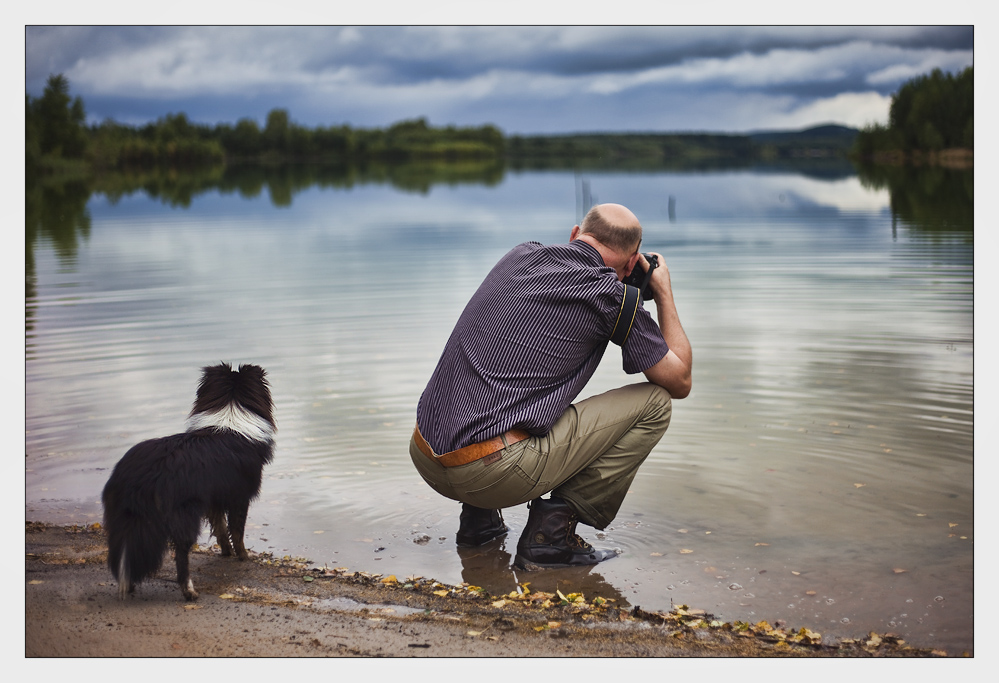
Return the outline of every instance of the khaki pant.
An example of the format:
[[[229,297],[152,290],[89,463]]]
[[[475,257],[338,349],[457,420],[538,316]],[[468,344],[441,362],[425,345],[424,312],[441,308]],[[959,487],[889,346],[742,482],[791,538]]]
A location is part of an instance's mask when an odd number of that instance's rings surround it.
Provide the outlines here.
[[[483,460],[448,468],[430,460],[411,439],[410,454],[415,466],[425,481],[441,495],[482,508],[497,509],[519,505],[550,492],[567,501],[583,523],[603,530],[615,517],[639,467],[664,434],[671,419],[671,397],[665,389],[650,383],[627,385],[570,405],[546,436],[528,438],[504,448],[499,459],[485,464]]]

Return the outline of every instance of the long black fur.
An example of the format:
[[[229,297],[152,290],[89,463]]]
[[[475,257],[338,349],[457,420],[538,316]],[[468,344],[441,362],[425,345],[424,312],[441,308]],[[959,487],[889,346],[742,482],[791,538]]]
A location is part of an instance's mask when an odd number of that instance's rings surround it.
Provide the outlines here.
[[[178,582],[187,601],[199,597],[189,577],[188,555],[199,534],[203,520],[207,518],[225,556],[235,553],[240,560],[248,558],[243,539],[249,503],[259,495],[263,467],[272,460],[276,427],[273,416],[273,406],[265,371],[257,365],[242,365],[235,372],[227,362],[204,368],[186,433],[141,442],[130,449],[116,465],[102,493],[105,529],[108,539],[108,565],[118,584],[122,599],[139,583],[160,569],[170,541],[174,544]]]

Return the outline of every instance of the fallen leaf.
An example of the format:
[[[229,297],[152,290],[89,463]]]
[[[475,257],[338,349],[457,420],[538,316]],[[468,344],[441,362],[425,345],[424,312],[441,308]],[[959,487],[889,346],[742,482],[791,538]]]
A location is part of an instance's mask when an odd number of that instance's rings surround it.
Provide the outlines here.
[[[800,572],[791,570],[791,573],[796,576],[799,576],[800,574]]]
[[[441,597],[445,597],[449,594],[449,590],[441,590],[437,591],[434,591],[433,594],[438,596]]]
[[[507,604],[507,600],[503,599],[499,599],[501,600],[494,601],[492,604],[493,607],[499,608],[503,607]]]
[[[227,593],[225,593],[220,595],[219,596],[220,599],[233,599],[235,596],[231,594]]]
[[[812,590],[808,590],[810,591],[806,591],[806,595],[813,596],[817,594],[816,591]]]
[[[953,528],[959,525],[956,523],[949,523],[949,528]]]
[[[184,607],[185,610],[201,609],[203,605],[188,604],[187,603]]]
[[[866,486],[865,484],[861,483],[854,483],[854,485],[856,488],[860,488]]]
[[[475,637],[481,635],[482,631],[467,631],[467,635]]]
[[[894,568],[893,571],[895,574],[906,573],[908,570],[901,568]]]
[[[307,575],[303,577],[303,581],[306,582],[312,582],[314,581],[314,577]]]
[[[28,582],[30,586],[31,585],[36,585],[44,583],[42,580],[38,580],[36,579]]]
[[[758,547],[761,546],[768,546],[771,544],[762,542],[758,542],[754,545]]]
[[[678,532],[681,533],[688,533],[688,530],[686,529],[678,529]]]
[[[312,532],[315,534],[323,534],[324,532],[324,530],[316,530]]]
[[[650,556],[655,557],[659,557],[663,556],[663,554],[659,552],[654,552],[650,553]]]
[[[380,582],[384,584],[397,583],[398,581],[396,576],[394,575],[390,575],[390,576],[383,578]]]
[[[689,554],[694,552],[693,550],[689,549],[682,549],[678,552],[680,552],[680,554]]]

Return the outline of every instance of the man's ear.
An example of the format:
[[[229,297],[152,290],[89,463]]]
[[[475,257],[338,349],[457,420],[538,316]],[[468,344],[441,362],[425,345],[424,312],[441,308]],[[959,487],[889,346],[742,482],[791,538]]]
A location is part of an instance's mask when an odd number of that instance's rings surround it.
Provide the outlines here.
[[[572,229],[570,237],[570,241],[573,241],[577,239],[581,231],[580,225],[575,225]]]

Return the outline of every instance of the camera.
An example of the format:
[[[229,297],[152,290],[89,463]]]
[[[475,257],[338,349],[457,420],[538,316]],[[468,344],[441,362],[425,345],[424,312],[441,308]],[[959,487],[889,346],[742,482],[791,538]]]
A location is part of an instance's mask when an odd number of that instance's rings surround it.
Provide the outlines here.
[[[648,271],[644,271],[640,263],[637,263],[630,274],[623,279],[624,284],[633,286],[639,288],[645,301],[653,299],[653,295],[651,291],[648,287],[653,271],[659,265],[657,256],[649,253],[642,253],[649,265]]]

